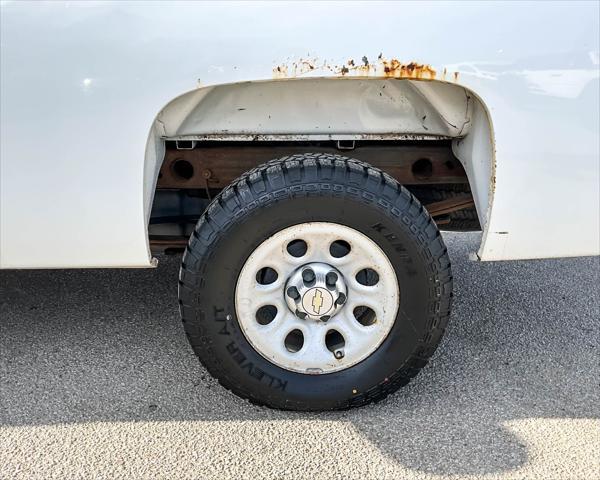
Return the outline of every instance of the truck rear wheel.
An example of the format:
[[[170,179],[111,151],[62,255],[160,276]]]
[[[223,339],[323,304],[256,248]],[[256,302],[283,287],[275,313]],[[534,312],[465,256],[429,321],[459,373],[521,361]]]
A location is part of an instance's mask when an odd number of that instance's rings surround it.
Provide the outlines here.
[[[447,322],[451,303],[452,276],[447,251],[435,223],[413,195],[387,175],[365,163],[335,155],[303,154],[276,160],[252,170],[221,192],[198,222],[184,255],[179,282],[180,308],[185,328],[193,349],[210,373],[225,387],[255,403],[283,409],[306,410],[342,409],[380,400],[407,383],[425,365],[439,343]]]

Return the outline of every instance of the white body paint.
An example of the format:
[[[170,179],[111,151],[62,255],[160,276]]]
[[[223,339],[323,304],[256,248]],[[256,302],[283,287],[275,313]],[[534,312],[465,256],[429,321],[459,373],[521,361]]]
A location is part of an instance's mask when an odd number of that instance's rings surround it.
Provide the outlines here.
[[[485,261],[600,254],[599,89],[599,7],[597,2],[554,4],[396,3],[370,4],[261,4],[121,3],[117,4],[1,2],[0,159],[0,268],[97,267],[152,267],[147,238],[147,223],[162,140],[154,117],[171,99],[202,84],[218,84],[270,78],[273,64],[310,53],[339,62],[365,55],[374,59],[380,52],[408,61],[430,63],[437,71],[460,72],[455,82],[451,74],[446,79],[475,94],[468,135],[455,143],[455,153],[465,164],[484,231],[479,257]],[[311,126],[291,115],[278,120],[296,135],[315,134]],[[372,133],[381,128],[380,119],[356,115],[354,124]],[[182,126],[197,103],[187,103],[172,125]],[[446,96],[430,100],[438,113],[453,102]],[[321,123],[341,118],[341,112],[329,111],[330,118],[319,117]],[[225,106],[214,105],[208,110],[215,119]],[[414,88],[434,94],[428,81]],[[296,81],[278,81],[267,85],[304,84]],[[205,132],[226,127],[204,124]],[[247,83],[228,93],[233,98]],[[367,86],[381,80],[363,79]],[[200,89],[190,95],[203,96]]]

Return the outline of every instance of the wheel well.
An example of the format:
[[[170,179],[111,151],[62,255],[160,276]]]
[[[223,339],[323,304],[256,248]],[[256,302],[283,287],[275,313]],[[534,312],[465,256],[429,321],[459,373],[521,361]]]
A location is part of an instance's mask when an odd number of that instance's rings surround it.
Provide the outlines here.
[[[335,153],[365,161],[385,171],[407,188],[426,206],[441,228],[463,231],[485,228],[494,185],[493,144],[491,123],[486,109],[476,95],[460,86],[439,81],[351,78],[312,78],[280,81],[250,82],[202,88],[183,95],[170,102],[157,116],[148,139],[145,167],[145,208],[151,247],[155,251],[174,251],[184,247],[196,221],[213,197],[242,173],[272,159],[296,153]]]
[[[467,176],[462,164],[453,153],[451,141],[360,141],[343,144],[335,141],[293,142],[196,142],[193,147],[168,140],[165,145],[165,158],[159,173],[149,225],[149,239],[154,252],[175,252],[183,249],[198,219],[211,200],[224,188],[245,172],[275,158],[280,158],[299,153],[334,153],[364,161],[383,170],[407,188],[428,208],[441,228],[452,230],[479,230],[480,226]]]

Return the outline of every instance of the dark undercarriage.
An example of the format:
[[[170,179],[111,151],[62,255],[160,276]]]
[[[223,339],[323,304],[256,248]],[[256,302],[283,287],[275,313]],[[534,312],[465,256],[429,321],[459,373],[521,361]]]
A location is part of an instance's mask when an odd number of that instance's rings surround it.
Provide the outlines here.
[[[293,142],[225,142],[220,141],[182,142],[167,141],[164,161],[160,170],[150,220],[149,230],[151,249],[156,253],[175,253],[183,250],[198,219],[210,202],[220,191],[245,172],[270,160],[300,153],[333,153],[364,161],[386,172],[407,188],[428,210],[441,230],[464,231],[480,230],[480,225],[474,205],[469,183],[463,166],[453,153],[450,140],[418,141],[330,141]]]

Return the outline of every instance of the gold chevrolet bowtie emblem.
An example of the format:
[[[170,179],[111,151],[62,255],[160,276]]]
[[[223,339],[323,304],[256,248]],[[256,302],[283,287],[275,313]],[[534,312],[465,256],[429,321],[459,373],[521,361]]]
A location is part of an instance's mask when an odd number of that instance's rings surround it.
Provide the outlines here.
[[[317,289],[314,296],[312,301],[312,305],[316,314],[319,314],[323,303],[323,296],[320,290],[318,289]]]

